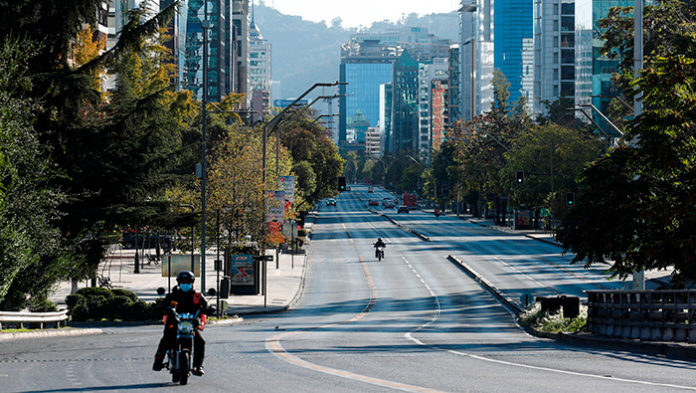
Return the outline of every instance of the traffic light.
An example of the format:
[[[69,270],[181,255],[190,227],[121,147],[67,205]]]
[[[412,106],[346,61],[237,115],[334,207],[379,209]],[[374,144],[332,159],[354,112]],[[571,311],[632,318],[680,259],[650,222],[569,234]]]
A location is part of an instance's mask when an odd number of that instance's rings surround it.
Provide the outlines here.
[[[341,192],[346,191],[346,178],[344,177],[338,177],[338,191]]]
[[[519,169],[516,173],[516,177],[517,181],[518,184],[522,184],[524,181],[524,171],[520,170]]]
[[[573,192],[567,192],[566,195],[566,205],[570,207],[575,205],[575,193]]]

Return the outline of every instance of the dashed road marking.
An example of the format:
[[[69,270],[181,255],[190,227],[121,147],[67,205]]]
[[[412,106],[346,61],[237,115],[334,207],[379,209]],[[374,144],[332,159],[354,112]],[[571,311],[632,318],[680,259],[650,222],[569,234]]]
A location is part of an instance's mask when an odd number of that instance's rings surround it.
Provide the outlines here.
[[[283,339],[304,331],[298,331],[296,332],[288,332],[274,336],[266,340],[266,346],[267,350],[282,359],[290,363],[310,370],[383,387],[410,392],[440,393],[440,391],[423,387],[358,374],[348,371],[323,366],[312,363],[302,359],[287,352],[282,346],[280,342]],[[361,265],[369,286],[371,294],[370,299],[363,311],[346,321],[319,326],[308,330],[322,329],[357,321],[363,318],[372,308],[376,302],[377,297],[377,293],[375,284],[364,259],[360,258]]]

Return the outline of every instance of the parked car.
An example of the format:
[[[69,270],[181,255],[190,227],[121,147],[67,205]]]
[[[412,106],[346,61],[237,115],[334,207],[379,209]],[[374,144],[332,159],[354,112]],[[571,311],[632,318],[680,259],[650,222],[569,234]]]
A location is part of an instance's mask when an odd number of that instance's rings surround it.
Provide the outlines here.
[[[334,198],[330,198],[326,200],[326,206],[336,206],[336,200]]]
[[[409,207],[407,206],[402,206],[404,205],[398,207],[397,213],[409,213]]]

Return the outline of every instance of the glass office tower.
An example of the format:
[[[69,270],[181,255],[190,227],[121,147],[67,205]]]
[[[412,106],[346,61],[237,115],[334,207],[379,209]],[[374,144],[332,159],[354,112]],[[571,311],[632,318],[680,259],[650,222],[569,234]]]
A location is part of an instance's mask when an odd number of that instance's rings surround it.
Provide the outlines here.
[[[591,103],[603,113],[607,114],[612,97],[620,93],[612,81],[612,73],[618,72],[619,60],[611,60],[601,54],[601,49],[604,43],[601,37],[604,31],[599,27],[599,21],[607,16],[612,7],[627,7],[635,5],[633,0],[577,0],[575,4],[576,44],[576,54],[575,101],[577,105],[581,105]],[[611,136],[618,136],[604,121],[601,117],[593,113],[594,120]]]
[[[224,0],[208,0],[207,5],[207,19],[210,23],[210,27],[207,31],[208,51],[207,79],[208,97],[209,101],[219,101],[226,93],[225,82],[229,72],[225,66],[225,51],[228,43],[226,39],[227,29]],[[204,0],[189,0],[186,27],[185,55],[183,87],[193,92],[195,98],[200,100],[203,96],[203,33],[202,22],[206,17],[205,13],[206,5]]]
[[[392,111],[392,134],[390,140],[389,150],[394,153],[407,152],[413,152],[417,150],[418,120],[418,85],[419,63],[412,58],[406,49],[394,65]]]
[[[510,84],[509,92],[510,92],[509,102],[513,103],[521,97],[526,96],[529,103],[532,86],[524,83],[533,73],[533,49],[531,45],[533,38],[533,5],[531,0],[494,0],[494,29],[495,33],[494,44],[494,58],[495,67],[503,72]]]
[[[344,64],[346,77],[345,80],[348,84],[346,87],[346,123],[350,124],[361,118],[366,119],[370,127],[376,127],[379,122],[379,95],[380,85],[392,82],[392,65],[389,61],[388,63],[350,63]]]
[[[339,146],[344,148],[347,144],[347,132],[349,127],[360,126],[364,132],[370,127],[378,127],[380,119],[380,85],[392,82],[392,65],[397,57],[398,48],[384,44],[377,40],[358,40],[354,39],[342,45],[340,72],[340,81],[348,84],[339,86],[339,113]]]

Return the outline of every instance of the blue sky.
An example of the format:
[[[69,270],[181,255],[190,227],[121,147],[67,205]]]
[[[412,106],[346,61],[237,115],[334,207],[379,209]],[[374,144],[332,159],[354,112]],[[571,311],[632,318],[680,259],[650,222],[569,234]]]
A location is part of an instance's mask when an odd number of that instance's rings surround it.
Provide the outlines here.
[[[392,20],[398,20],[404,14],[416,13],[423,14],[450,12],[456,10],[461,2],[460,0],[431,0],[427,1],[419,0],[264,0],[265,4],[273,7],[285,14],[301,16],[305,19],[317,22],[324,21],[329,22],[338,16],[342,19],[344,27],[357,27],[361,25],[368,28],[373,21]],[[255,0],[258,4],[261,0]]]

